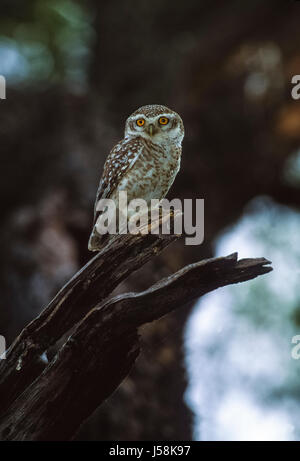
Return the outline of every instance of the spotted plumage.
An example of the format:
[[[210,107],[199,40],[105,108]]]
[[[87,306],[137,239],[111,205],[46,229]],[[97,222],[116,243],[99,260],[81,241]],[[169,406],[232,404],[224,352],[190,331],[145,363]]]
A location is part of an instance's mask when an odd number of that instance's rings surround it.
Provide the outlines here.
[[[98,234],[95,225],[100,214],[96,209],[99,200],[107,198],[114,200],[118,209],[118,191],[126,191],[128,201],[137,198],[143,198],[149,206],[151,199],[161,199],[165,197],[175,178],[180,168],[181,150],[181,145],[184,135],[183,122],[178,114],[162,105],[148,105],[138,109],[126,120],[124,139],[115,145],[106,160],[103,173],[97,193],[94,216],[94,227],[89,242],[89,249],[93,251],[99,250],[103,246],[104,236]]]

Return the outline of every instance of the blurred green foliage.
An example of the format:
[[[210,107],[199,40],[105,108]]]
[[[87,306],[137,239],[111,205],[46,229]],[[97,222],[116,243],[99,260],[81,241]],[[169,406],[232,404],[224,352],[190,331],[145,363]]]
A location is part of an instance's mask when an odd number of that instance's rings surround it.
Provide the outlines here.
[[[73,0],[35,0],[30,2],[7,2],[6,8],[2,6],[2,11],[6,9],[6,14],[2,14],[0,20],[0,72],[8,77],[10,84],[36,85],[40,83],[44,85],[50,85],[54,83],[62,83],[79,90],[84,88],[86,81],[86,71],[89,61],[89,50],[94,34],[91,24],[92,20],[92,12]]]

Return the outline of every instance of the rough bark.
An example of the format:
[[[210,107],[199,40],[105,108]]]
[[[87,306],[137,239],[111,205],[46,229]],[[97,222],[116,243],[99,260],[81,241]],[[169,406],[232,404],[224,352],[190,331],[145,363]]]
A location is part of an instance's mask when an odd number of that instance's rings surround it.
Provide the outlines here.
[[[92,259],[62,288],[42,313],[27,326],[16,339],[8,351],[6,360],[0,363],[0,405],[2,414],[11,403],[38,375],[44,367],[41,355],[67,333],[99,302],[107,297],[121,281],[125,279],[131,273],[143,265],[154,255],[158,255],[170,242],[180,237],[175,235],[163,236],[150,234],[144,235],[136,235],[126,234],[116,239],[101,251]]]
[[[0,431],[2,440],[64,440],[73,438],[82,423],[119,385],[131,369],[140,351],[138,328],[146,323],[154,321],[202,295],[219,287],[252,279],[273,270],[265,258],[237,260],[237,253],[226,257],[208,259],[185,267],[174,274],[161,280],[142,293],[128,293],[107,299],[109,294],[119,282],[160,251],[179,236],[139,235],[133,236],[128,234],[120,236],[112,242],[72,278],[37,319],[25,328],[8,351],[6,360],[1,363],[1,376],[0,389],[2,416]],[[50,363],[41,359],[41,354],[68,332],[72,327],[73,331]]]

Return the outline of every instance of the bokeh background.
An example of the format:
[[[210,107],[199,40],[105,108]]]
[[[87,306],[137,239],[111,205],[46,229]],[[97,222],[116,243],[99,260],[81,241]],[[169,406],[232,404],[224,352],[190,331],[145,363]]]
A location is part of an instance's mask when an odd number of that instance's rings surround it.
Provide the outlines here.
[[[104,161],[110,149],[122,137],[125,118],[139,106],[154,103],[165,104],[181,114],[186,130],[182,167],[168,198],[205,198],[205,243],[198,247],[186,247],[183,241],[175,244],[120,286],[119,291],[144,289],[157,280],[187,264],[203,258],[237,251],[245,257],[265,256],[273,261],[274,272],[255,281],[222,289],[142,330],[143,353],[130,375],[115,393],[84,425],[77,436],[79,440],[253,440],[299,440],[300,362],[291,358],[292,336],[300,333],[300,102],[291,98],[291,76],[300,73],[300,2],[288,0],[228,0],[150,1],[0,0],[0,72],[7,80],[7,99],[0,101],[1,168],[0,175],[1,224],[0,231],[0,331],[9,344],[25,325],[38,314],[56,292],[91,256],[86,248],[91,226],[95,194]]]

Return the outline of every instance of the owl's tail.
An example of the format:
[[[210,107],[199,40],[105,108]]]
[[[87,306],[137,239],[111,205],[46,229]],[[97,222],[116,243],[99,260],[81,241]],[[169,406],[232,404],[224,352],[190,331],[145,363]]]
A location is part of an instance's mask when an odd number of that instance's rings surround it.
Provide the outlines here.
[[[109,242],[113,236],[107,233],[102,235],[98,233],[95,227],[94,227],[89,239],[88,245],[88,249],[91,251],[99,251],[103,249]]]

